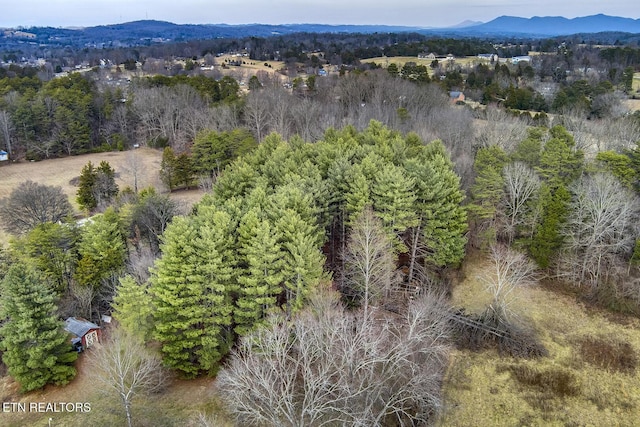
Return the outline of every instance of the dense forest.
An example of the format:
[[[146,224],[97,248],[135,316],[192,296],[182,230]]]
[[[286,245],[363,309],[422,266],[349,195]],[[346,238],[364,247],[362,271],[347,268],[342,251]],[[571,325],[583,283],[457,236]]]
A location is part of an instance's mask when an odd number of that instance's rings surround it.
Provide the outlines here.
[[[633,316],[640,314],[640,116],[628,110],[624,102],[636,96],[633,76],[640,66],[639,48],[533,41],[495,45],[481,41],[422,39],[416,35],[301,35],[236,41],[226,49],[250,51],[246,61],[282,60],[283,70],[240,75],[197,42],[170,47],[183,50],[182,60],[152,60],[150,47],[144,60],[123,49],[117,69],[100,68],[54,77],[50,70],[13,65],[0,69],[0,142],[12,161],[33,161],[146,146],[163,151],[159,174],[165,188],[117,188],[114,168],[106,161],[78,170],[77,197],[73,206],[59,188],[25,181],[0,202],[0,219],[11,240],[0,252],[2,361],[23,392],[71,381],[77,357],[56,319],[77,316],[98,322],[103,314],[113,315],[118,325],[100,359],[105,384],[118,389],[118,374],[109,368],[122,356],[132,357],[135,374],[120,402],[131,426],[133,395],[158,389],[170,374],[186,379],[215,376],[222,401],[237,425],[433,425],[442,406],[441,388],[450,348],[496,348],[512,357],[537,357],[547,354],[534,329],[522,327],[509,303],[510,293],[522,283],[541,279],[562,284],[596,307]],[[492,299],[479,316],[453,309],[448,300],[468,256],[486,256],[497,268],[487,283]],[[433,52],[466,56],[499,51],[501,58],[537,50],[539,54],[518,65],[508,61],[458,63],[434,60],[429,66],[394,61],[394,57]],[[205,195],[187,212],[181,212],[171,192],[199,187]],[[364,63],[360,59],[385,56],[386,64]],[[464,92],[466,100],[453,103],[449,92]],[[200,70],[208,59],[216,72],[208,74]]]

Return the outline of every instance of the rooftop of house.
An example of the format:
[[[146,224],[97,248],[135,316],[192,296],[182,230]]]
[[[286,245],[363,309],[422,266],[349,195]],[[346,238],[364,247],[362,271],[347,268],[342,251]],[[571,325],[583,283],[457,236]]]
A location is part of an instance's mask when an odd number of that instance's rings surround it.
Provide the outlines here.
[[[71,317],[65,320],[65,330],[69,332],[78,337],[82,337],[88,332],[93,329],[100,329],[99,326],[85,319],[73,317]]]

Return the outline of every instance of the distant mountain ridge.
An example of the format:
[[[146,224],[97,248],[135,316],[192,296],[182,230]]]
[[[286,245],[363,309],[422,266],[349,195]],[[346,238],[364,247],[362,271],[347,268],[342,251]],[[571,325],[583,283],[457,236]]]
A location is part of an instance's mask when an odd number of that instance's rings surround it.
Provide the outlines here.
[[[640,19],[635,19],[598,14],[594,15],[569,19],[562,17],[555,16],[524,18],[509,16],[501,16],[489,22],[464,29],[475,33],[502,33],[525,34],[544,36],[554,36],[584,33],[617,32],[640,33]]]
[[[74,29],[45,27],[37,27],[0,31],[0,49],[21,48],[25,43],[53,46],[124,47],[171,41],[185,41],[198,39],[264,37],[304,32],[311,33],[394,33],[413,32],[433,36],[464,37],[488,37],[518,35],[529,37],[547,37],[576,34],[610,32],[640,34],[640,19],[617,17],[600,14],[570,19],[561,17],[542,17],[524,18],[509,16],[502,16],[486,23],[464,21],[457,25],[446,28],[435,28],[408,26],[372,25],[285,24],[281,25],[259,24],[230,25],[226,24],[177,24],[163,21],[147,20]]]

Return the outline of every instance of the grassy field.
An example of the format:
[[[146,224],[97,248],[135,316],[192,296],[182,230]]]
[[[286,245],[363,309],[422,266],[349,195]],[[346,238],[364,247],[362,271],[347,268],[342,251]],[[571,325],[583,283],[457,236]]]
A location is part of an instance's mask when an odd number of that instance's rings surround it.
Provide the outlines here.
[[[419,65],[423,65],[427,67],[431,75],[434,73],[430,66],[433,60],[429,59],[424,59],[411,56],[400,56],[398,57],[380,57],[364,59],[360,62],[366,63],[370,63],[374,62],[379,65],[385,68],[392,63],[395,63],[400,69],[408,62],[413,62]],[[479,59],[475,56],[468,56],[470,57],[456,58],[455,59],[452,65],[466,67],[482,63],[489,64],[488,60]],[[443,60],[439,60],[439,64],[442,66],[446,66],[449,61]]]
[[[640,349],[640,319],[612,314],[579,303],[574,294],[537,286],[519,290],[515,309],[522,321],[531,325],[535,329],[549,353],[548,357],[529,360],[501,356],[492,350],[480,351],[454,350],[444,385],[445,400],[443,414],[439,421],[438,426],[634,426],[640,419],[640,375],[635,367]],[[464,270],[465,278],[453,291],[453,303],[471,313],[480,312],[488,299],[477,275],[484,267],[483,259],[477,258],[467,262]]]
[[[280,61],[261,61],[253,60],[247,57],[236,57],[229,55],[224,55],[216,58],[217,68],[219,70],[225,75],[231,75],[237,78],[243,85],[247,84],[250,77],[257,74],[259,72],[265,72],[279,79],[284,83],[291,79],[277,71],[281,70],[284,66],[284,62]],[[224,68],[220,67],[225,63],[230,63],[235,61],[241,61],[242,64],[238,66],[234,65],[229,65]]]
[[[160,191],[164,191],[164,186],[160,180],[159,173],[162,155],[161,151],[147,148],[141,148],[133,151],[98,153],[32,162],[23,162],[6,164],[0,167],[0,199],[9,196],[12,190],[21,183],[28,180],[47,185],[60,186],[76,210],[80,214],[76,201],[77,188],[73,183],[74,178],[78,178],[82,169],[90,160],[96,166],[103,160],[108,162],[116,172],[116,182],[121,189],[127,186],[133,187],[134,177],[129,164],[132,156],[136,156],[140,165],[138,169],[138,189],[151,186]],[[202,192],[197,190],[173,192],[171,196],[183,204],[191,205],[202,196]],[[8,237],[4,231],[0,229],[0,245],[7,242]]]

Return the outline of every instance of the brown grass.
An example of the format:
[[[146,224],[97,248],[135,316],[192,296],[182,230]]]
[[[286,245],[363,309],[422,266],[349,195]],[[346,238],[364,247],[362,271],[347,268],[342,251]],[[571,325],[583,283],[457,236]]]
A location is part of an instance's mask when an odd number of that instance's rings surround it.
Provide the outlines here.
[[[527,388],[535,388],[542,392],[549,392],[560,397],[577,395],[581,389],[575,374],[568,369],[560,367],[539,368],[531,364],[520,363],[518,364],[510,364],[499,368],[497,372],[508,371],[516,381]]]
[[[638,357],[634,349],[629,342],[624,341],[611,337],[594,337],[588,336],[577,339],[577,349],[582,360],[599,368],[615,372],[620,372],[630,374],[634,373],[638,363]]]
[[[107,152],[82,155],[56,159],[50,159],[37,162],[25,162],[12,163],[0,167],[0,199],[7,197],[17,185],[27,180],[49,185],[60,186],[69,197],[71,201],[75,202],[75,196],[77,189],[70,181],[79,176],[82,169],[90,160],[96,166],[103,160],[108,162],[115,170],[117,175],[116,182],[122,188],[126,186],[133,186],[133,178],[131,174],[125,171],[127,157],[132,152]],[[160,166],[162,152],[146,148],[135,150],[135,154],[140,156],[144,165],[139,187],[151,186],[162,188],[158,173]]]
[[[80,212],[75,200],[77,188],[74,184],[82,169],[90,161],[97,166],[102,160],[106,161],[116,170],[116,182],[121,190],[127,186],[133,187],[133,174],[127,170],[127,160],[129,156],[134,155],[139,156],[142,166],[139,173],[138,184],[139,189],[151,186],[162,192],[165,188],[159,177],[159,173],[162,155],[161,151],[148,148],[141,148],[134,151],[97,153],[56,159],[50,159],[37,162],[20,162],[7,164],[0,167],[0,199],[7,197],[16,186],[25,181],[30,180],[38,183],[55,186],[60,186],[69,199],[79,216]],[[188,207],[201,198],[202,193],[199,189],[172,193],[172,197]],[[0,228],[0,246],[8,242],[8,235]]]
[[[518,298],[512,307],[522,320],[533,328],[549,353],[548,357],[524,360],[499,355],[496,349],[476,352],[457,348],[453,353],[443,387],[444,407],[438,422],[439,426],[512,426],[517,425],[540,426],[592,425],[597,426],[635,426],[640,418],[640,375],[634,361],[640,349],[640,319],[628,315],[623,323],[617,314],[614,320],[605,310],[592,308],[576,295],[566,292],[558,292],[553,286],[518,289]],[[471,256],[464,266],[464,280],[453,288],[452,297],[453,304],[469,313],[481,313],[487,299],[478,277],[482,269],[486,268],[484,258]]]

